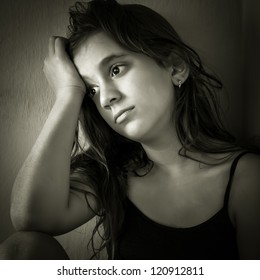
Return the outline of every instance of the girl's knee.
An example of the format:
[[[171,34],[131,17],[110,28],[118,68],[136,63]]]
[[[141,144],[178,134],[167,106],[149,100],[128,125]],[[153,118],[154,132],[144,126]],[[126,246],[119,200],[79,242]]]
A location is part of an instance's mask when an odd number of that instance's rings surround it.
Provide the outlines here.
[[[56,239],[49,235],[44,233],[38,232],[32,232],[20,231],[22,232],[17,232],[12,235],[0,245],[0,259],[11,259],[15,260],[24,259],[30,260],[29,259],[41,260],[52,259],[68,259],[68,255],[63,248]]]

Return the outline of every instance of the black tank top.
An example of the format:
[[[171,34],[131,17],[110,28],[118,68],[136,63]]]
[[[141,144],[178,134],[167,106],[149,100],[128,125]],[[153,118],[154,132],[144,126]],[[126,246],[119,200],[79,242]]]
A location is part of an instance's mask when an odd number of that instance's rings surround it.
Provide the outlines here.
[[[116,243],[114,259],[151,260],[161,260],[165,259],[178,260],[215,260],[238,259],[239,257],[236,242],[236,231],[232,224],[228,214],[228,202],[234,173],[239,159],[248,152],[243,152],[235,158],[231,166],[229,179],[224,198],[223,208],[208,220],[196,226],[185,228],[177,228],[165,226],[157,223],[145,216],[127,197],[125,205],[125,219],[120,237]]]

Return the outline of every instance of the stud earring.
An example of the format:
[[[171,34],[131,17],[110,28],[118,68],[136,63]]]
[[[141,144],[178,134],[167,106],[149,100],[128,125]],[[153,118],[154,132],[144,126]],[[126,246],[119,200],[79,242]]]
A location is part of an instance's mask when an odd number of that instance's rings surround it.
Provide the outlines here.
[[[182,85],[182,81],[180,79],[178,82],[178,86],[180,89]]]

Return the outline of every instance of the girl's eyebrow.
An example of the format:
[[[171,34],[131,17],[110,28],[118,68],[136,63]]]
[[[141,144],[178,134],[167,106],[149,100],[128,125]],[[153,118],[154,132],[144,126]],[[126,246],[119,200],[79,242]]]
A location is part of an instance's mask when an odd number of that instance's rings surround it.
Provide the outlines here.
[[[116,59],[124,57],[128,55],[128,54],[123,53],[121,54],[112,54],[102,59],[99,64],[99,68],[100,66],[101,68],[105,66],[111,62],[112,61]]]

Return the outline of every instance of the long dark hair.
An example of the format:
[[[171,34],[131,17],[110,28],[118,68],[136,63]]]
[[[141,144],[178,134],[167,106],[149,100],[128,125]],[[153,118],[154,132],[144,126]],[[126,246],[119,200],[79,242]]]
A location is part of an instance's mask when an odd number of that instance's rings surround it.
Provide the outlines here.
[[[203,68],[199,55],[194,50],[184,43],[174,29],[164,18],[154,11],[142,5],[120,5],[115,0],[107,1],[92,1],[88,3],[78,2],[70,9],[69,42],[69,52],[72,58],[79,45],[92,34],[98,32],[104,32],[126,49],[146,55],[153,59],[161,66],[170,65],[177,66],[183,61],[189,66],[190,75],[180,89],[176,88],[175,98],[174,119],[177,134],[182,146],[178,154],[188,157],[187,151],[198,151],[208,153],[232,153],[240,148],[235,144],[235,140],[225,129],[221,119],[222,114],[216,92],[223,87],[220,80]],[[90,148],[86,150],[81,149],[78,139],[78,130],[76,134],[71,165],[71,173],[81,173],[83,178],[87,178],[85,183],[93,188],[101,210],[97,213],[98,219],[93,234],[99,231],[101,225],[103,226],[102,243],[99,249],[93,249],[96,254],[106,246],[110,257],[124,221],[124,203],[127,191],[127,176],[130,172],[140,176],[145,175],[136,173],[142,167],[147,167],[147,173],[152,167],[152,163],[147,156],[141,144],[125,138],[111,129],[102,118],[93,102],[86,93],[82,106],[82,111],[84,116],[82,125]],[[86,198],[90,195],[86,192]]]

